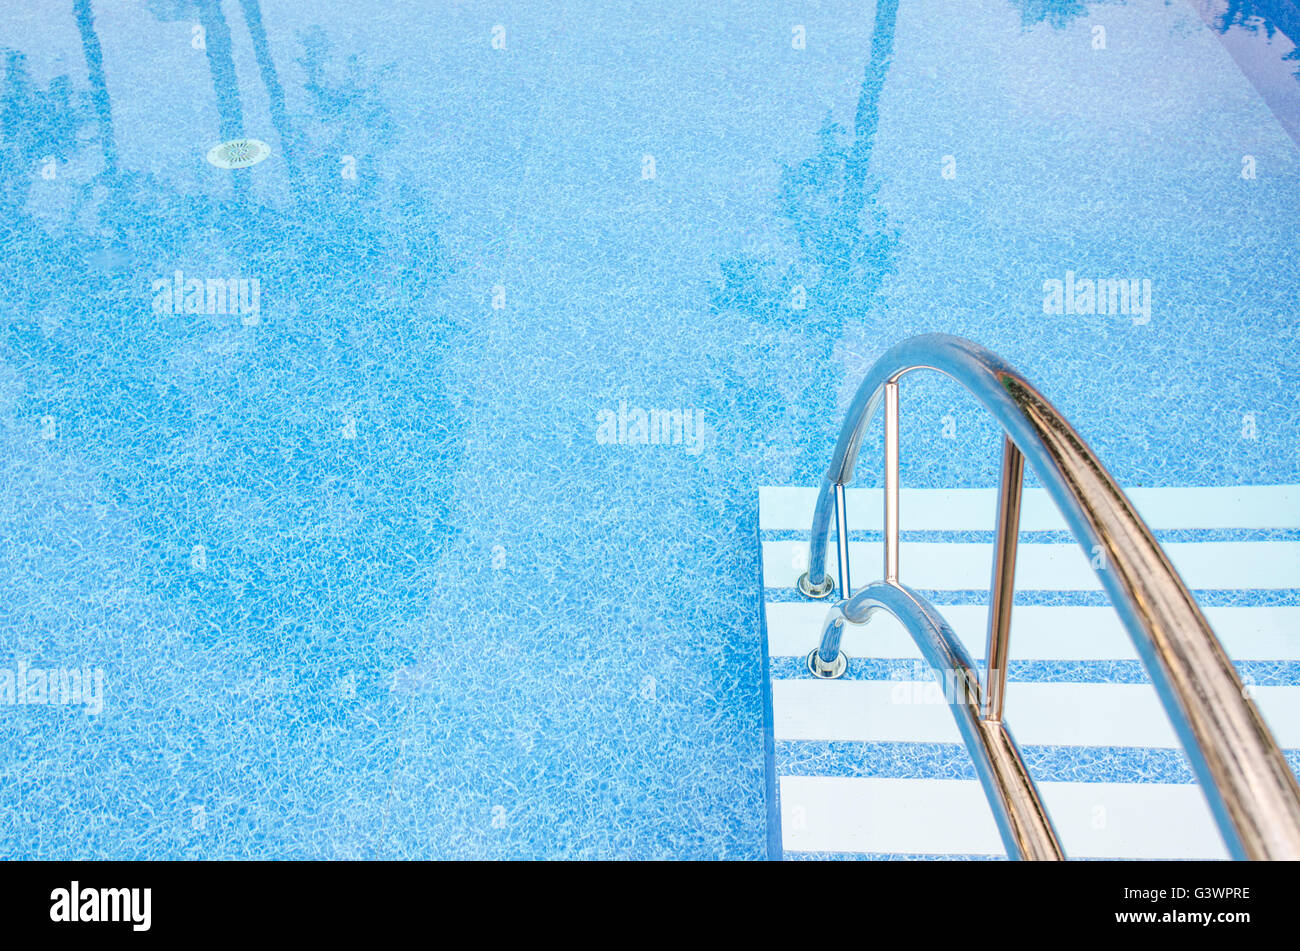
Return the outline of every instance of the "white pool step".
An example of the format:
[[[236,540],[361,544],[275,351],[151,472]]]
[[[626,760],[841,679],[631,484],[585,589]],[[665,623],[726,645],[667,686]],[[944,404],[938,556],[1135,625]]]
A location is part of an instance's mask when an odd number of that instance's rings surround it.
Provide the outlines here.
[[[1108,606],[1071,606],[1067,611],[1057,606],[1017,605],[1013,613],[1011,640],[1018,659],[1101,661],[1106,660],[1138,660],[1136,649],[1114,610]],[[1298,648],[1297,636],[1300,631],[1300,606],[1209,606],[1202,609],[1229,655],[1236,661],[1263,661],[1289,659]],[[807,655],[809,636],[816,637],[827,610],[824,602],[804,600],[797,602],[768,602],[765,607],[769,652],[775,655]],[[867,626],[848,626],[843,636],[843,647],[850,656],[896,659],[921,657],[905,628],[891,616],[881,614]],[[983,604],[951,604],[942,606],[943,615],[973,657],[982,657],[985,646],[987,607]]]
[[[839,680],[828,682],[810,678],[773,681],[773,726],[775,739],[856,742],[958,743],[962,741],[937,680]],[[1028,682],[1012,682],[1008,689],[1008,708],[1017,741],[1022,745],[1182,749],[1151,684]],[[1282,746],[1300,749],[1300,686],[1255,686],[1250,693]]]
[[[1175,529],[1261,529],[1300,528],[1300,486],[1130,488],[1124,490],[1150,528],[1156,531]],[[908,531],[991,531],[996,504],[996,489],[911,489],[900,490],[901,527]],[[802,487],[764,487],[759,490],[764,529],[807,532],[818,492]],[[1043,488],[1024,489],[1020,521],[1021,531],[1066,531],[1065,522]],[[881,531],[884,523],[881,489],[847,487],[851,531]]]
[[[884,615],[847,630],[842,645],[853,661],[846,679],[817,681],[803,668],[803,659],[816,644],[827,605],[800,597],[793,584],[806,565],[806,539],[816,493],[811,489],[767,488],[760,490],[765,641],[769,659],[768,699],[773,751],[769,764],[775,790],[773,850],[784,856],[1002,856],[1003,847],[941,691],[902,625]],[[1039,603],[1017,604],[1013,616],[1007,718],[1049,806],[1068,855],[1081,858],[1221,858],[1227,855],[1152,686],[1145,681],[1132,644],[1111,608],[1099,605],[1100,590],[1087,552],[1056,536],[1044,542],[1022,533],[1017,589]],[[1267,682],[1248,688],[1284,750],[1300,750],[1300,534],[1300,486],[1134,489],[1128,494],[1154,531],[1179,533],[1164,546],[1192,589],[1212,601],[1205,613],[1249,685],[1257,669]],[[930,594],[975,659],[983,656],[995,497],[988,489],[926,490],[903,491],[901,573],[907,584]],[[880,566],[880,489],[849,490],[852,565],[855,585],[874,580]],[[1030,489],[1021,532],[1061,532],[1065,528],[1041,490]],[[908,539],[908,531],[940,534],[940,538]]]
[[[1005,853],[981,786],[974,780],[817,777],[788,777],[781,780],[781,816],[787,853],[848,853],[887,855],[950,855],[1000,857]],[[1209,859],[1227,857],[1199,788],[1190,784],[1042,782],[1038,787],[1070,858],[1128,858]]]
[[[1188,586],[1193,589],[1272,590],[1300,586],[1300,541],[1165,542],[1164,549]],[[993,543],[900,542],[900,570],[905,570],[911,587],[927,590],[981,590],[988,586]],[[1088,554],[1076,543],[1020,542],[1016,575],[1017,591],[1096,591],[1102,588]],[[791,587],[806,568],[807,541],[763,541],[764,587]],[[865,569],[879,571],[881,543],[850,541],[850,562],[856,582]],[[827,566],[833,574],[838,560],[831,551]]]

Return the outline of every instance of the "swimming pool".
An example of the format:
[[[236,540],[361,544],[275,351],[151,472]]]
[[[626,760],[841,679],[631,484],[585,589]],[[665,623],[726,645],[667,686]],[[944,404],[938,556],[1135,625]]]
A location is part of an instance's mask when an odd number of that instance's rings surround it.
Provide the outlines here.
[[[9,858],[531,857],[758,858],[767,854],[758,579],[758,487],[817,484],[847,399],[871,361],[897,340],[932,329],[969,337],[1008,357],[1057,404],[1126,487],[1299,483],[1295,353],[1300,153],[1287,131],[1283,83],[1264,98],[1193,4],[1032,1],[929,3],[571,5],[562,11],[398,3],[375,17],[369,4],[78,0],[0,12],[4,99],[0,479],[0,665],[89,673],[103,706],[31,702],[0,710],[0,855]],[[903,481],[918,488],[995,485],[997,430],[954,386],[926,379],[909,391]],[[1064,288],[1086,280],[1138,282],[1128,307],[1065,306]],[[211,148],[244,137],[268,144],[270,157],[245,170],[211,165]],[[1244,32],[1288,70],[1291,44],[1253,22]]]

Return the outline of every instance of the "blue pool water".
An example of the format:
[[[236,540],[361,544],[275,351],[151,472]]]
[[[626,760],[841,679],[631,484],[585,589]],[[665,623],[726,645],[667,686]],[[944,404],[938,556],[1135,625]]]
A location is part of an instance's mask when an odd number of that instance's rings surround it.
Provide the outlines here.
[[[757,486],[816,482],[853,383],[892,342],[933,329],[970,337],[1008,357],[1059,406],[1125,486],[1297,483],[1300,152],[1288,132],[1285,83],[1252,81],[1199,3],[1034,1],[574,4],[562,10],[463,4],[177,0],[37,2],[0,11],[0,665],[103,670],[102,712],[40,703],[0,707],[0,857],[762,857],[766,844],[757,580]],[[920,378],[905,392],[903,478],[908,485],[993,485],[997,432],[950,384]],[[1150,280],[1149,314],[1044,313],[1045,280]],[[601,422],[672,409],[693,424],[679,444],[637,446]],[[1228,31],[1278,72],[1296,68],[1288,35],[1247,20]],[[242,304],[192,308],[163,290],[184,280],[244,281]],[[270,145],[269,159],[242,171],[209,165],[209,148],[245,136]]]

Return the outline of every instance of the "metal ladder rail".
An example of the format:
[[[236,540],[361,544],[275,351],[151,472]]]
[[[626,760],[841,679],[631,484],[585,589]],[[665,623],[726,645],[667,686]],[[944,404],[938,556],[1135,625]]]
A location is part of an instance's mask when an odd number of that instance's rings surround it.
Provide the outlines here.
[[[928,334],[906,340],[889,350],[870,368],[849,409],[814,511],[808,571],[798,580],[801,592],[813,598],[827,597],[837,585],[824,572],[832,513],[837,526],[838,588],[844,595],[827,618],[821,643],[809,656],[810,670],[822,677],[837,677],[846,664],[838,645],[843,623],[864,623],[875,610],[885,609],[902,621],[936,670],[966,684],[949,699],[1012,857],[1060,858],[1059,842],[1003,719],[1006,675],[1023,469],[1026,458],[1078,541],[1094,558],[1098,576],[1130,635],[1192,765],[1231,856],[1252,859],[1300,859],[1300,786],[1203,614],[1145,523],[1081,437],[1025,378],[994,353],[970,341],[950,335]],[[965,387],[997,420],[1005,433],[992,576],[984,691],[963,672],[974,671],[960,644],[934,608],[899,581],[899,380],[916,369],[934,369]],[[882,401],[885,406],[884,495],[884,580],[854,593],[851,588],[845,486],[851,480],[865,430]]]

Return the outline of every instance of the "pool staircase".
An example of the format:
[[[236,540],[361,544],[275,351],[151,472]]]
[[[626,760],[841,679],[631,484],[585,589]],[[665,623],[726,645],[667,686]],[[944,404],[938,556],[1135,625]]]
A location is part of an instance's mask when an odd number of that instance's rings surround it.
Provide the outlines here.
[[[1102,469],[1063,483],[1051,472],[1094,469],[1088,449],[1032,387],[1020,390],[999,358],[966,341],[934,335],[909,341],[881,359],[855,402],[822,488],[774,487],[759,490],[770,858],[1062,858],[1179,859],[1293,856],[1300,841],[1300,800],[1293,773],[1300,765],[1300,486],[1116,488]],[[1008,431],[1001,488],[899,489],[897,471],[897,378],[910,366],[938,367],[982,397],[978,375],[993,366],[990,403]],[[886,411],[884,488],[844,488],[865,427],[882,400]],[[1065,449],[1045,452],[997,400],[1011,392]],[[1021,488],[1019,442],[1044,487]],[[1070,461],[1075,441],[1089,465]],[[990,649],[1005,660],[988,666]]]
[[[807,537],[817,490],[766,487],[760,491],[765,637],[774,746],[773,857],[1003,856],[1003,846],[940,685],[900,622],[883,613],[847,629],[841,645],[850,662],[842,679],[817,679],[805,659],[818,643],[828,604],[802,596],[794,582],[807,567]],[[1071,537],[1043,490],[1028,489],[1024,500],[1008,673],[1008,716],[1069,856],[1077,858],[1224,858],[1227,853],[1173,730],[1122,623],[1105,600],[1088,555]],[[1196,597],[1293,767],[1300,761],[1300,486],[1130,489],[1127,494],[1158,538],[1176,538],[1163,545]],[[984,659],[996,489],[901,490],[901,567],[910,584],[927,594],[977,661]],[[848,490],[851,556],[860,573],[878,560],[882,537],[882,489]]]

